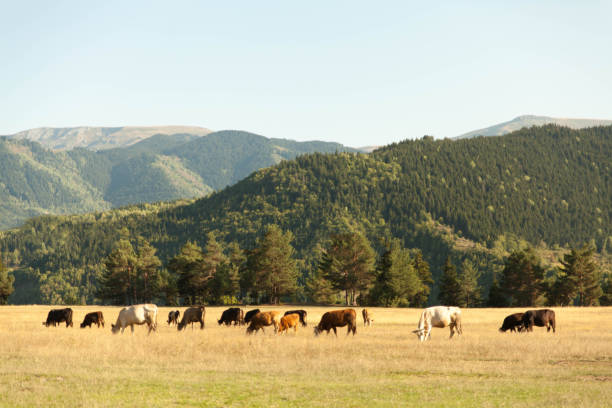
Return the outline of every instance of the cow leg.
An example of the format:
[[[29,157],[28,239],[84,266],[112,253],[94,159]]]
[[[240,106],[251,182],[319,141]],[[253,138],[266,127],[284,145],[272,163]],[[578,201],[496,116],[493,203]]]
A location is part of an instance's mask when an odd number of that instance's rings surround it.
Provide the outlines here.
[[[202,320],[200,320],[201,327],[200,328],[202,331],[204,328],[204,321]]]
[[[336,327],[333,327],[333,330],[336,337],[337,337],[337,332]]]
[[[131,329],[131,333],[133,334],[134,332],[134,325],[132,324],[130,325]]]

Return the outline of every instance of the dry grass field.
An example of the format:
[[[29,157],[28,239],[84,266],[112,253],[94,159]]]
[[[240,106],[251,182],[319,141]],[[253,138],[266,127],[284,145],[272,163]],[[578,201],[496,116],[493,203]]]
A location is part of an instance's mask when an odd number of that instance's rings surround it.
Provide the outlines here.
[[[44,306],[0,306],[0,406],[137,406],[268,407],[273,406],[361,407],[365,406],[466,407],[612,407],[612,308],[556,308],[557,333],[553,334],[540,327],[528,334],[499,333],[497,329],[506,315],[524,309],[469,309],[463,311],[463,336],[448,341],[448,329],[433,329],[431,341],[421,344],[411,331],[415,328],[420,311],[416,309],[373,309],[375,324],[364,329],[359,308],[357,336],[347,338],[343,328],[336,339],[333,335],[314,338],[313,327],[328,308],[307,307],[309,327],[277,337],[271,330],[247,337],[244,327],[219,327],[216,322],[224,308],[207,307],[206,328],[179,332],[165,323],[169,308],[160,308],[158,332],[147,337],[145,327],[137,327],[135,334],[111,335],[110,325],[117,318],[119,307],[74,307],[75,328],[41,326],[50,307]],[[106,321],[106,328],[79,329],[79,324],[87,311],[103,310]],[[289,310],[292,306],[261,308],[265,310]]]

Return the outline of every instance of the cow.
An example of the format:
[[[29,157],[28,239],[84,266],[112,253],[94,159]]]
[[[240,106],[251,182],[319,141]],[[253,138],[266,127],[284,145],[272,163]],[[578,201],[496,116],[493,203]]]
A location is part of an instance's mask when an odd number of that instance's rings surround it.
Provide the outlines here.
[[[260,309],[254,309],[247,312],[246,313],[244,317],[244,322],[245,324],[249,324],[253,316],[260,312]]]
[[[552,327],[553,333],[555,333],[556,326],[555,311],[548,309],[540,309],[538,310],[529,310],[525,312],[522,318],[522,322],[525,330],[528,331],[533,331],[533,326],[546,327],[548,333]]]
[[[134,331],[134,325],[141,325],[146,324],[148,327],[148,334],[157,329],[157,306],[154,304],[141,304],[125,307],[120,310],[116,323],[111,325],[112,326],[111,330],[113,334],[118,333],[120,329],[122,334],[123,334],[125,328],[130,326],[132,334]]]
[[[356,332],[356,312],[352,309],[346,309],[342,310],[338,310],[327,312],[323,315],[318,325],[314,329],[315,336],[318,336],[324,329],[328,335],[332,328],[337,338],[337,327],[341,327],[348,326],[347,335],[352,332],[354,336]]]
[[[367,326],[371,326],[374,320],[372,317],[372,311],[371,313],[368,309],[364,308],[362,311],[362,314],[364,323],[364,327]]]
[[[71,308],[66,308],[62,309],[53,309],[49,311],[46,321],[42,323],[44,326],[48,327],[51,325],[55,326],[60,324],[61,322],[65,322],[67,327],[73,327],[73,312]]]
[[[524,313],[515,313],[507,316],[504,320],[502,325],[499,329],[500,332],[505,332],[509,330],[515,333],[517,329],[520,333],[523,328],[522,320]]]
[[[292,314],[298,314],[300,322],[304,328],[305,327],[307,326],[306,317],[307,319],[307,312],[304,310],[293,310],[285,312],[284,316],[286,316]]]
[[[95,311],[97,312],[92,312],[85,315],[83,322],[80,325],[81,329],[87,327],[91,328],[92,324],[96,324],[100,328],[100,324],[103,328],[105,323],[104,319],[103,314],[101,311]]]
[[[300,315],[296,313],[291,314],[285,314],[280,320],[279,328],[277,333],[280,334],[292,327],[294,328],[294,332],[297,332],[298,326],[300,322]]]
[[[412,331],[419,337],[421,342],[422,342],[430,338],[431,329],[434,327],[443,328],[449,325],[450,329],[450,338],[452,338],[456,330],[458,335],[462,334],[461,310],[457,307],[447,306],[433,306],[425,309],[422,313],[419,321],[417,330]]]
[[[176,310],[174,311],[170,311],[168,315],[168,319],[167,322],[170,326],[179,324],[178,323],[178,320],[180,316],[180,311]]]
[[[193,323],[198,322],[200,323],[200,330],[204,329],[205,325],[204,319],[205,317],[205,306],[194,306],[190,307],[184,311],[182,320],[177,327],[178,331],[179,331],[186,327],[187,324],[192,323],[192,330],[193,328]]]
[[[218,321],[218,325],[224,324],[228,326],[234,323],[234,325],[239,325],[243,324],[244,318],[244,311],[240,308],[235,307],[233,308],[229,308],[224,311],[223,312],[220,319]]]
[[[278,330],[279,324],[279,320],[278,316],[281,312],[273,311],[267,312],[260,312],[254,315],[250,320],[250,324],[246,330],[246,334],[250,334],[254,331],[256,334],[260,328],[264,334],[265,332],[264,327],[267,326],[273,325],[275,334]]]

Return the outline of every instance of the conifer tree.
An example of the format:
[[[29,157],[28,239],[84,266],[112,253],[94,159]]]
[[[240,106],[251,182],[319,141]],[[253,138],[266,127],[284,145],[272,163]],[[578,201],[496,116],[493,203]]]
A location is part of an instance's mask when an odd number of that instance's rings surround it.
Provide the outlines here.
[[[478,270],[470,260],[465,259],[462,264],[461,273],[458,278],[458,281],[460,289],[460,300],[459,305],[466,307],[474,307],[480,304],[481,297],[480,293],[481,289],[478,283],[478,279],[480,275]]]
[[[510,302],[510,306],[531,306],[536,305],[539,297],[543,292],[544,269],[541,265],[541,261],[530,246],[523,250],[519,250],[512,252],[505,262],[505,264],[502,274],[501,286]]]
[[[113,304],[133,304],[138,303],[136,275],[137,257],[135,252],[129,240],[125,239],[120,239],[115,246],[114,250],[109,254],[104,263],[106,269],[102,274],[98,296],[102,299],[108,300]]]
[[[359,290],[365,292],[369,287],[375,277],[374,272],[375,255],[366,236],[359,232],[348,232],[332,234],[330,238],[330,243],[327,249],[325,249],[319,267],[323,277],[329,281],[336,290],[341,290],[345,292],[345,304],[350,305],[355,304],[357,293]]]
[[[8,274],[8,270],[4,266],[0,257],[0,305],[7,305],[9,296],[13,293],[14,289],[13,285],[14,281],[14,277]]]
[[[295,292],[297,285],[297,270],[295,258],[293,258],[294,252],[291,242],[293,239],[293,235],[290,231],[284,232],[276,225],[269,225],[263,237],[258,240],[256,248],[250,253],[251,259],[250,265],[253,269],[254,283],[255,289],[267,299],[271,303],[278,304],[281,296]]]
[[[424,260],[421,250],[414,250],[413,259],[413,265],[421,281],[422,285],[420,290],[415,294],[413,302],[413,306],[421,306],[421,307],[426,305],[431,291],[431,285],[434,283],[428,262]]]
[[[562,290],[563,297],[560,299],[566,304],[571,303],[575,298],[578,306],[585,306],[598,305],[600,297],[603,293],[600,283],[600,272],[598,267],[593,258],[594,248],[588,245],[584,245],[581,249],[571,249],[570,253],[565,255],[561,262],[562,266],[561,270],[562,274],[559,278],[559,286]]]
[[[203,273],[204,267],[203,253],[200,247],[189,240],[181,249],[178,254],[169,261],[167,267],[170,271],[177,275],[177,286],[180,296],[184,299],[184,303],[188,304],[203,303],[206,288],[202,284],[203,279],[201,277]]]
[[[141,238],[139,240],[136,266],[139,290],[143,302],[150,302],[159,296],[163,288],[163,281],[160,272],[161,262],[156,255],[156,249],[146,240]]]
[[[461,288],[459,284],[456,268],[449,257],[447,257],[443,270],[440,285],[439,300],[442,305],[455,306],[459,304],[461,300]]]

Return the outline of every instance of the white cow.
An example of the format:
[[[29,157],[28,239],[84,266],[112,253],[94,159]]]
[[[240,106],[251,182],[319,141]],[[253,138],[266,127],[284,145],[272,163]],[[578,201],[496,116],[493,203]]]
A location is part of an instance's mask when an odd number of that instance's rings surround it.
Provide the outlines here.
[[[157,328],[157,306],[153,304],[143,304],[139,305],[135,305],[123,308],[119,313],[116,323],[112,325],[112,333],[117,333],[121,328],[121,334],[127,326],[131,326],[131,332],[134,333],[134,325],[142,325],[146,323],[149,329],[149,333]]]
[[[462,334],[461,311],[458,307],[438,306],[433,306],[425,309],[422,313],[419,321],[417,330],[412,331],[419,337],[421,342],[429,338],[431,330],[434,327],[443,328],[449,325],[450,329],[450,338],[452,338],[456,330],[458,335]]]

